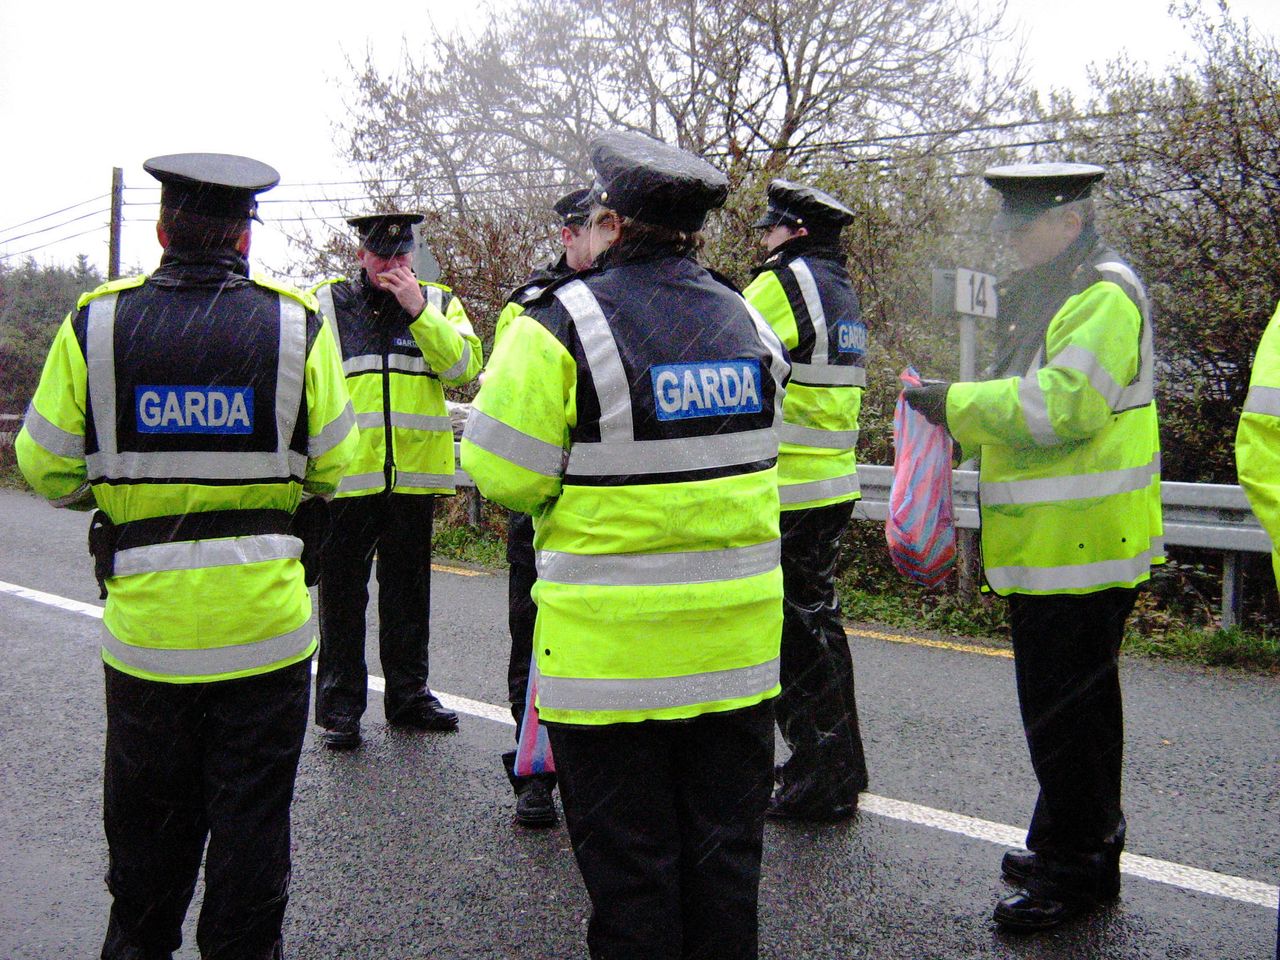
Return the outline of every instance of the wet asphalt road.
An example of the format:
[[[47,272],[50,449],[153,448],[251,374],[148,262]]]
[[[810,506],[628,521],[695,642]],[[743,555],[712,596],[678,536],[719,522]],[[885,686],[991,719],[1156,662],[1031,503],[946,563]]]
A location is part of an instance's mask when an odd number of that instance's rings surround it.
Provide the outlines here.
[[[383,726],[380,695],[371,692],[365,746],[352,754],[332,754],[307,735],[294,806],[294,876],[286,928],[288,955],[296,960],[340,958],[563,958],[583,956],[587,901],[562,827],[537,834],[512,828],[510,793],[498,761],[513,728],[479,716],[464,716],[457,734],[407,734]],[[864,811],[850,824],[815,828],[768,826],[761,898],[761,957],[780,958],[1267,958],[1275,953],[1276,909],[1130,876],[1118,905],[1053,933],[1029,938],[1001,934],[989,920],[992,904],[1009,890],[998,879],[999,844]],[[0,959],[97,956],[106,916],[105,845],[101,835],[102,671],[96,645],[99,621],[0,592],[0,631],[6,663],[0,702]],[[1131,659],[1124,667],[1127,720],[1126,809],[1131,853],[1269,884],[1280,880],[1280,681]],[[852,641],[873,794],[1023,829],[1034,798],[1008,659],[855,637]],[[505,698],[505,578],[437,572],[433,580],[433,688],[500,707]],[[32,497],[0,490],[0,581],[99,605],[84,547],[86,516],[51,509]],[[194,906],[180,957],[194,958]],[[376,643],[368,658],[377,673]]]

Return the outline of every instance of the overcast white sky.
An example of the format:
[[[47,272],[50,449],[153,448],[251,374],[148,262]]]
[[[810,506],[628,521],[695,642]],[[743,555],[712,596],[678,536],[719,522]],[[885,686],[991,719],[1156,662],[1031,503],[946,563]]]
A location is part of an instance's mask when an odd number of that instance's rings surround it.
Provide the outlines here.
[[[246,154],[270,163],[282,173],[282,186],[263,200],[310,195],[352,197],[350,186],[289,187],[353,179],[334,140],[334,124],[343,117],[347,55],[360,62],[367,48],[386,69],[396,64],[405,45],[416,52],[425,49],[429,16],[450,24],[480,15],[481,4],[426,0],[368,7],[351,1],[317,0],[305,5],[262,2],[174,3],[151,0],[0,2],[0,124],[6,147],[0,151],[0,257],[29,251],[41,262],[70,263],[81,252],[105,270],[111,167],[123,167],[128,203],[158,198],[140,163],[151,155],[196,150]],[[1035,85],[1084,91],[1086,64],[1122,56],[1160,66],[1191,48],[1184,31],[1167,13],[1168,0],[1008,0],[1009,17],[1023,33]],[[254,263],[280,273],[291,256],[275,217],[315,213],[281,202],[262,208],[266,224],[255,230]],[[159,259],[153,229],[155,207],[125,207],[124,265],[151,269]],[[1271,36],[1280,35],[1280,4],[1274,0],[1233,0],[1232,8]],[[103,198],[31,224],[26,222],[96,197]]]

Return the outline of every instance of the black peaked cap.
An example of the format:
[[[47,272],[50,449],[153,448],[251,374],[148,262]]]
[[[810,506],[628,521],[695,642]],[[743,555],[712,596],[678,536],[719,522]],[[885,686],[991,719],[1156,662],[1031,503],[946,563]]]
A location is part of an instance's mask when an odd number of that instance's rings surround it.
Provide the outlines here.
[[[585,224],[589,218],[591,190],[587,188],[582,188],[566,194],[556,201],[553,208],[565,226]]]
[[[363,247],[374,254],[383,257],[391,257],[410,252],[416,247],[412,226],[426,220],[423,213],[379,213],[347,218],[347,223],[356,229]]]
[[[590,196],[593,202],[640,221],[690,232],[701,230],[708,212],[723,205],[728,195],[728,177],[704,160],[678,148],[639,133],[615,131],[598,136],[590,145],[590,158],[597,177]]]
[[[162,184],[161,203],[163,207],[230,219],[257,217],[257,194],[271,189],[279,183],[280,175],[273,167],[251,158],[236,155],[213,153],[182,153],[153,157],[144,162],[143,168]]]
[[[764,214],[752,225],[756,228],[768,228],[781,224],[794,228],[802,226],[819,231],[838,231],[854,219],[854,212],[831,195],[814,187],[774,178],[768,187],[768,205]]]
[[[1096,165],[1077,163],[1028,163],[987,168],[983,175],[986,182],[1001,194],[1002,206],[993,223],[995,229],[1007,229],[1032,220],[1048,210],[1088,197],[1094,185],[1105,176],[1105,168]]]

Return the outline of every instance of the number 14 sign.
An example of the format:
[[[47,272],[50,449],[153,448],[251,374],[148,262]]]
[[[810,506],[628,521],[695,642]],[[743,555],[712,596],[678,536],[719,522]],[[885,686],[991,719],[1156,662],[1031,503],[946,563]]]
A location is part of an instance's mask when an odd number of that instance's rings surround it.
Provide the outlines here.
[[[996,286],[997,278],[992,275],[958,267],[956,272],[955,299],[955,309],[958,313],[988,318],[997,318],[997,295]]]

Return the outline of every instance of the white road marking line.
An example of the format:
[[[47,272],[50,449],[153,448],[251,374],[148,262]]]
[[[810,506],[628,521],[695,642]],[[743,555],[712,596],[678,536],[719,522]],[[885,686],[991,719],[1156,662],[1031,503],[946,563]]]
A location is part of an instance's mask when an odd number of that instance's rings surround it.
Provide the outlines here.
[[[1126,874],[1183,889],[1274,909],[1280,897],[1280,887],[1248,879],[1138,855],[1124,853],[1121,859],[1121,871]],[[871,794],[861,794],[859,801],[860,810],[876,815],[1004,846],[1020,847],[1026,837],[1024,829]],[[103,608],[1,581],[0,591],[23,599],[98,619],[102,618]],[[507,708],[436,691],[437,695],[445,706],[456,711],[511,726],[515,725]],[[370,674],[368,687],[378,692],[385,692],[385,679]]]

